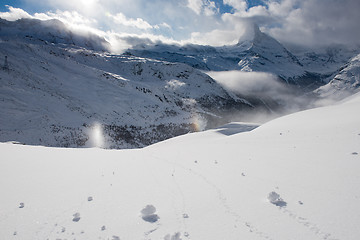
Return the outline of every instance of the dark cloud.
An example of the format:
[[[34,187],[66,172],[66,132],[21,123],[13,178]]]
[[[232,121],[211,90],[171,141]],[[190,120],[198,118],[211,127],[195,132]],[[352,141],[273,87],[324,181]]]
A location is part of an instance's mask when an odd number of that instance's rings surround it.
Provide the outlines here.
[[[288,14],[281,18],[277,19],[278,26],[274,28],[265,25],[266,30],[276,38],[279,40],[284,42],[309,46],[321,46],[331,44],[360,44],[360,29],[358,25],[360,21],[360,0],[305,0],[300,2],[294,1],[293,7]],[[281,2],[286,2],[285,0]]]

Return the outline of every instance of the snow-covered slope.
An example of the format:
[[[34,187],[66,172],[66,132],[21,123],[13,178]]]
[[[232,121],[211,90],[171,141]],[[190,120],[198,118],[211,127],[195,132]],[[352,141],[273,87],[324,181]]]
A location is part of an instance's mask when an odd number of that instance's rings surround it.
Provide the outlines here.
[[[161,44],[142,44],[134,47],[128,50],[127,54],[163,60],[173,62],[181,62],[202,70],[211,71],[221,71],[238,70],[246,72],[263,72],[272,73],[291,85],[295,85],[305,92],[310,92],[327,83],[332,79],[336,74],[348,61],[359,53],[359,47],[339,46],[332,46],[316,49],[311,49],[295,46],[290,46],[292,53],[275,39],[260,31],[256,24],[247,34],[247,38],[239,41],[236,45],[230,46],[216,47],[196,45],[190,45],[181,46]]]
[[[312,240],[335,239],[357,240],[360,235],[359,222],[360,202],[360,131],[359,127],[360,115],[356,113],[360,107],[360,95],[356,94],[348,101],[339,105],[305,111],[274,120],[250,132],[236,134],[236,128],[242,129],[243,124],[235,123],[214,130],[177,137],[140,150],[64,149],[25,146],[1,143],[0,176],[0,235],[2,239],[113,239],[154,239],[177,240],[181,239],[234,240],[241,239]]]
[[[291,54],[288,50],[277,41],[273,38],[264,33],[259,30],[258,26],[255,25],[253,29],[253,38],[251,43],[251,47],[244,52],[244,55],[239,62],[238,65],[242,71],[252,71],[269,72],[273,73],[286,80],[297,78],[305,74],[305,72],[302,67],[302,65],[295,56]],[[243,45],[244,43],[239,42],[238,45]]]
[[[332,99],[337,101],[353,94],[360,90],[360,54],[352,58],[335,76],[329,83],[323,86],[315,91],[322,97],[326,99]]]
[[[84,47],[93,50],[107,50],[110,45],[105,39],[89,32],[72,31],[60,21],[55,19],[43,21],[35,19],[20,19],[16,21],[8,21],[0,18],[0,39],[7,41],[17,41],[42,44],[53,44],[69,46],[70,45]]]
[[[92,146],[93,131],[103,131],[106,136],[101,146],[113,148],[125,148],[142,147],[178,135],[211,127],[229,121],[226,117],[230,111],[250,110],[254,107],[245,100],[235,96],[231,96],[209,76],[185,64],[173,63],[128,56],[114,55],[100,51],[95,51],[90,48],[83,48],[86,37],[82,38],[79,45],[74,45],[68,38],[55,35],[58,40],[50,42],[48,30],[57,31],[52,28],[43,28],[44,22],[22,20],[14,23],[1,22],[0,59],[8,59],[8,69],[0,69],[0,141],[16,141],[28,144],[71,147]],[[67,37],[68,30],[59,27],[61,36],[64,31]],[[46,24],[54,23],[57,27],[59,22],[46,22]],[[24,28],[24,33],[19,31]]]
[[[147,46],[139,46],[122,55],[115,55],[105,52],[108,44],[104,39],[93,34],[73,32],[58,20],[42,21],[31,19],[23,19],[13,22],[0,19],[0,65],[7,55],[7,67],[0,69],[0,141],[17,141],[22,143],[39,145],[73,147],[99,145],[99,141],[92,141],[94,132],[104,132],[106,136],[100,146],[112,148],[125,148],[142,147],[175,136],[189,132],[210,128],[233,120],[249,121],[248,112],[252,115],[264,112],[272,115],[306,108],[313,98],[303,94],[317,87],[322,78],[304,70],[302,64],[276,40],[263,33],[255,26],[249,40],[244,40],[233,46],[214,47],[193,45],[179,46],[161,45]],[[255,94],[243,91],[226,90],[205,73],[193,68],[221,70],[237,69],[241,72],[258,71],[275,73],[258,81],[252,81],[251,88],[265,89]],[[279,77],[289,82],[299,84],[303,88],[294,88],[275,79],[271,76]],[[280,86],[281,92],[268,89],[268,85]]]
[[[312,49],[301,47],[296,46],[296,47],[289,46],[292,53],[297,57],[304,67],[306,71],[320,74],[324,76],[330,76],[335,73],[346,64],[352,58],[358,54],[360,48],[355,46],[335,45],[331,45],[329,46]]]

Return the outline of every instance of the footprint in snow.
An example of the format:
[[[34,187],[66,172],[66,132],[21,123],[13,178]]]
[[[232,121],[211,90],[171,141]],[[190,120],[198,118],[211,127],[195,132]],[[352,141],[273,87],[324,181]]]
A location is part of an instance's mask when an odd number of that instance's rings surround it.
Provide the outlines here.
[[[358,152],[353,152],[352,155],[358,155]]]
[[[101,227],[101,231],[107,230],[106,229],[105,225]]]
[[[113,237],[112,235],[112,240],[120,240],[120,237],[114,235]]]
[[[92,201],[93,199],[93,197],[89,196],[88,199],[88,201]]]
[[[22,201],[19,205],[19,208],[24,208],[24,203]]]
[[[156,214],[156,208],[152,205],[148,205],[142,209],[141,212],[141,216],[144,221],[148,222],[153,223],[157,222],[160,217]]]
[[[181,238],[179,237],[182,235],[178,232],[173,235],[167,234],[164,238],[164,240],[181,240]]]
[[[73,217],[72,221],[77,222],[80,220],[80,213],[75,213],[74,215],[73,213]]]
[[[274,192],[269,193],[267,198],[269,201],[271,203],[279,207],[286,207],[287,203],[281,198],[279,194],[273,191]]]

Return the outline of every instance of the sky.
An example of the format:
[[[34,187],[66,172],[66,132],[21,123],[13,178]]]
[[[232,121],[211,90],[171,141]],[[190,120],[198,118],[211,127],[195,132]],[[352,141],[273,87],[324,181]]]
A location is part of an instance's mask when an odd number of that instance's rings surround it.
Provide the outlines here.
[[[104,36],[109,40],[120,39],[130,39],[140,41],[144,39],[169,43],[191,43],[218,46],[234,44],[244,37],[253,23],[257,23],[262,31],[272,36],[284,44],[311,47],[325,46],[331,44],[360,44],[360,31],[358,25],[360,21],[360,0],[354,0],[75,0],[1,0],[0,11],[0,17],[9,20],[14,20],[24,17],[44,20],[55,18],[60,20],[76,29],[86,29]]]

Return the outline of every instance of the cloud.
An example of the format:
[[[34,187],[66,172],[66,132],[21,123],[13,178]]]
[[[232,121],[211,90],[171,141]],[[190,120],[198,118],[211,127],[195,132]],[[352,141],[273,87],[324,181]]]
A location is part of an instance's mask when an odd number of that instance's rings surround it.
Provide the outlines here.
[[[219,12],[219,10],[216,6],[215,2],[214,1],[206,0],[188,0],[187,7],[194,11],[197,15],[203,14],[207,16],[213,15]]]
[[[202,4],[202,0],[188,0],[188,2],[187,7],[188,7],[192,10],[197,14],[199,15],[201,13],[203,2]]]
[[[224,72],[207,72],[207,74],[213,78],[217,82],[225,89],[230,92],[237,94],[252,102],[256,101],[258,104],[262,104],[266,111],[256,111],[256,113],[248,113],[246,116],[242,114],[238,117],[242,120],[260,122],[264,122],[278,116],[298,111],[312,106],[313,100],[311,97],[307,98],[296,94],[296,89],[292,89],[287,85],[286,85],[273,74],[264,72],[252,72],[230,71],[226,71]]]
[[[280,82],[276,76],[270,73],[262,72],[252,72],[230,71],[224,72],[208,72],[208,74],[224,87],[224,88],[242,95],[249,96],[267,96],[265,97],[277,96],[273,94],[276,93],[287,91],[287,88]]]
[[[135,34],[123,33],[119,33],[107,31],[104,36],[109,43],[110,41],[111,47],[111,51],[114,53],[122,53],[128,49],[134,46],[145,45],[152,45],[157,43],[176,44],[180,44],[179,41],[176,41],[172,39],[167,38],[161,35],[157,35],[149,33]]]
[[[0,18],[2,18],[11,21],[17,20],[21,18],[32,18],[32,16],[23,10],[19,8],[15,8],[11,6],[5,5],[8,7],[9,11],[10,12],[0,12]]]
[[[80,25],[89,26],[96,25],[97,21],[95,19],[87,18],[79,14],[78,12],[74,11],[62,11],[58,10],[54,13],[52,12],[40,13],[36,13],[31,17],[43,20],[57,19],[65,23],[75,25]]]
[[[341,1],[335,0],[271,0],[263,1],[263,5],[259,5],[251,7],[243,0],[223,0],[224,4],[232,6],[234,10],[233,12],[224,13],[221,17],[221,24],[214,29],[205,33],[198,31],[192,35],[193,40],[198,41],[202,33],[204,40],[209,39],[208,43],[213,44],[213,39],[218,38],[220,42],[228,43],[236,40],[228,40],[232,35],[235,39],[241,37],[239,30],[243,29],[244,22],[256,22],[261,28],[261,30],[274,37],[281,42],[290,45],[298,45],[306,47],[321,47],[333,44],[360,44],[360,29],[357,27],[360,20],[359,8],[360,10],[360,1],[356,0],[345,0]]]
[[[234,11],[245,12],[248,7],[247,1],[243,0],[223,0],[223,3],[228,5],[232,7],[234,7],[232,8],[236,10]]]
[[[248,0],[109,0],[81,0],[77,1],[69,0],[45,0],[40,2],[36,0],[22,0],[29,5],[37,6],[41,9],[59,9],[35,14],[30,14],[19,8],[9,7],[9,11],[0,13],[0,17],[11,20],[23,17],[45,19],[49,17],[58,19],[74,25],[80,25],[87,28],[100,29],[104,32],[110,32],[142,36],[147,33],[152,39],[156,36],[171,40],[175,40],[179,43],[198,43],[218,46],[236,43],[244,34],[248,22],[255,22],[260,26],[261,30],[271,35],[281,42],[289,45],[294,44],[310,47],[315,47],[333,44],[360,44],[360,31],[357,25],[360,20],[358,12],[360,8],[360,0],[264,0],[258,5],[250,5]],[[227,12],[223,12],[222,6],[229,6]]]
[[[244,40],[248,38],[248,34],[250,33],[249,28],[253,26],[250,22],[241,19],[237,21],[236,19],[232,19],[229,21],[225,20],[222,28],[211,30],[213,31],[202,33],[204,32],[195,32],[191,33],[191,39],[187,42],[196,44],[216,46],[233,45],[239,42],[240,38]]]
[[[134,18],[128,18],[122,13],[117,13],[116,15],[112,15],[109,13],[106,15],[111,18],[112,18],[115,23],[125,25],[123,26],[133,27],[144,30],[152,29],[155,28],[146,21],[140,18],[132,19]]]
[[[345,0],[341,1],[335,0],[307,0],[303,1],[288,0],[278,3],[274,2],[269,5],[269,13],[273,16],[278,17],[277,22],[279,26],[267,29],[269,33],[282,42],[316,47],[331,44],[360,44],[360,31],[358,27],[360,20],[360,16],[359,12],[360,6],[360,1],[356,0]]]

